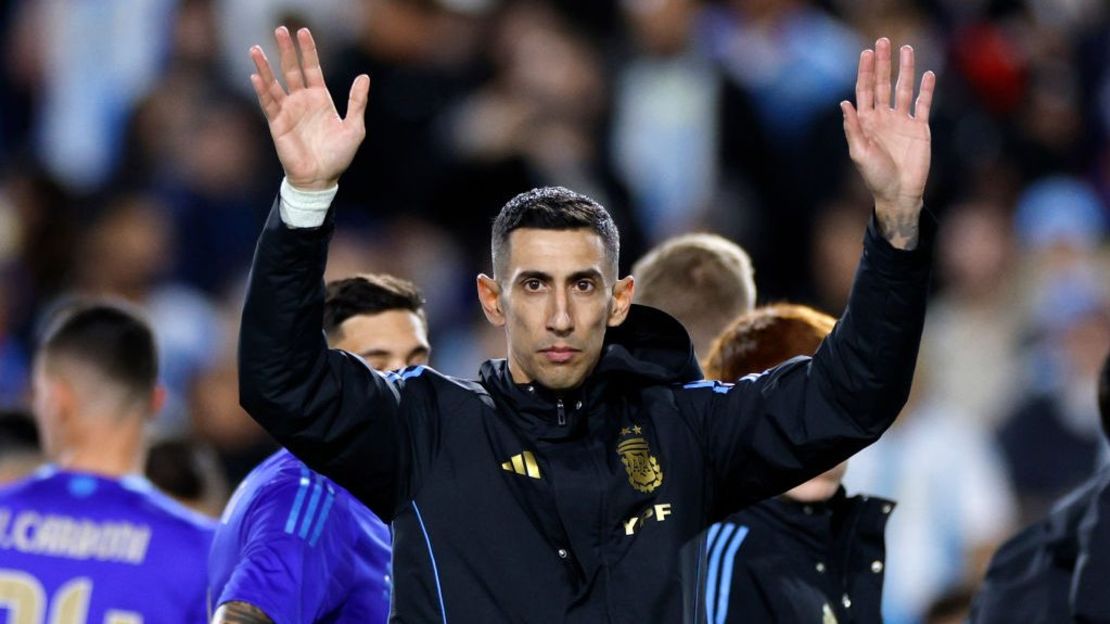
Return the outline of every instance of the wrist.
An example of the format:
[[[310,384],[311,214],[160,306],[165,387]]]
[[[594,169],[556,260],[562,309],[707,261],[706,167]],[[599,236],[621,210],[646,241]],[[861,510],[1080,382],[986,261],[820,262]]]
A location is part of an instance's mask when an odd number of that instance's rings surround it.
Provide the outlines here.
[[[296,180],[286,176],[286,180],[290,186],[299,191],[311,192],[324,191],[328,191],[337,187],[338,182],[338,178],[334,178],[319,180]]]

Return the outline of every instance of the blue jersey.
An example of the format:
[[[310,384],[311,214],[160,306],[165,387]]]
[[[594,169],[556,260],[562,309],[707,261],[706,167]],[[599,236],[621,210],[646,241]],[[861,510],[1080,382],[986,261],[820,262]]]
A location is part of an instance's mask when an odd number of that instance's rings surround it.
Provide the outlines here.
[[[27,479],[0,488],[0,621],[12,624],[41,624],[49,621],[70,624],[108,624],[203,623],[206,619],[205,592],[205,559],[213,536],[214,522],[194,513],[155,490],[147,480],[137,475],[116,479],[46,467]]]
[[[232,601],[246,602],[260,609],[277,624],[289,624],[306,622],[363,623],[385,622],[388,616],[390,587],[390,533],[388,527],[352,495],[324,477],[312,471],[284,449],[264,461],[248,475],[229,502],[217,531],[209,561],[209,594],[213,611],[220,605]]]

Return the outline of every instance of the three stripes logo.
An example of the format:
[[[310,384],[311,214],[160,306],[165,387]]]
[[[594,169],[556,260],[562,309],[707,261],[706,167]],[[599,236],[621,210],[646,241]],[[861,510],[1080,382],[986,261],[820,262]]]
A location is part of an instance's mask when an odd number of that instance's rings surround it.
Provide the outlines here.
[[[335,489],[320,475],[312,472],[302,466],[298,489],[284,528],[286,534],[295,534],[314,547],[320,538],[335,498]]]
[[[504,462],[500,465],[503,470],[536,479],[541,479],[541,475],[539,467],[534,455],[531,451],[523,451],[522,453],[514,455],[507,461]]]

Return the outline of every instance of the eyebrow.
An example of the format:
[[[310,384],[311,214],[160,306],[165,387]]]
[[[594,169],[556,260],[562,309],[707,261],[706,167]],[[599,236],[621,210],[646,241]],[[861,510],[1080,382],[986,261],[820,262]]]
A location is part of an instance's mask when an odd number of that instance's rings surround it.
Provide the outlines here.
[[[604,277],[598,269],[593,268],[573,272],[567,279],[568,283],[584,279],[604,280]],[[531,279],[537,279],[544,282],[549,282],[553,281],[553,277],[549,274],[541,271],[529,270],[519,272],[515,281],[521,282]]]

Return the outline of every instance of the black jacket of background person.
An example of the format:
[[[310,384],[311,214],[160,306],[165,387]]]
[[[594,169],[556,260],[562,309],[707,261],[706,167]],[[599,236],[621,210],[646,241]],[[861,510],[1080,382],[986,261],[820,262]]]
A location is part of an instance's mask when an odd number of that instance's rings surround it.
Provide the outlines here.
[[[239,349],[240,399],[243,407],[281,443],[310,466],[348,489],[394,528],[393,622],[676,622],[704,617],[699,601],[682,592],[681,578],[696,578],[705,562],[701,556],[680,563],[680,546],[732,512],[818,475],[874,441],[893,422],[908,394],[923,323],[929,266],[929,244],[910,252],[894,249],[870,226],[853,292],[845,315],[813,358],[800,358],[732,385],[702,381],[689,339],[679,323],[660,311],[636,306],[622,326],[608,330],[600,362],[581,388],[557,398],[540,387],[513,384],[504,360],[485,362],[479,382],[458,380],[421,367],[384,375],[370,370],[358,357],[327,347],[322,331],[323,280],[332,216],[320,228],[292,229],[283,225],[276,201],[257,246],[244,309]]]
[[[987,624],[1020,622],[1029,624],[1110,622],[1110,468],[1105,468],[1058,503],[1047,518],[1025,529],[1002,546],[993,557],[982,587],[975,599],[970,621],[976,624]]]
[[[830,501],[818,503],[802,503],[779,498],[765,500],[729,517],[726,521],[709,529],[707,544],[706,607],[709,621],[742,624],[761,622],[784,624],[880,624],[883,572],[885,565],[885,527],[894,502],[864,495],[847,497],[842,488]]]

